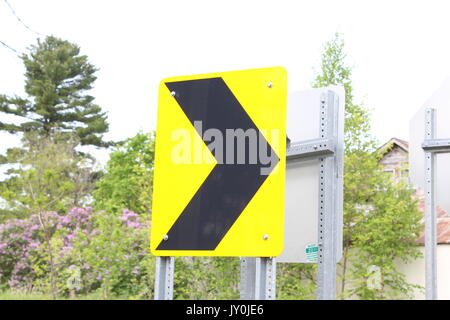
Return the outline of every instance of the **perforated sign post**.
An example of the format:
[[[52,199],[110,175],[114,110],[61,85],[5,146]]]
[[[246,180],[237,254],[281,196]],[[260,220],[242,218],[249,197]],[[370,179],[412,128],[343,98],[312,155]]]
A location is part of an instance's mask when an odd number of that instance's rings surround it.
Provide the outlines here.
[[[286,138],[286,106],[287,74],[283,68],[278,67],[169,78],[160,83],[155,151],[155,165],[150,250],[157,258],[155,297],[159,299],[171,299],[170,287],[174,269],[173,256],[239,256],[268,258],[280,255],[283,245],[283,233]]]
[[[425,203],[424,212],[425,231],[424,229],[425,243],[425,299],[438,299],[438,288],[445,288],[447,284],[443,281],[437,281],[438,273],[445,278],[445,270],[437,268],[437,236],[436,232],[437,226],[436,208],[439,206],[445,212],[450,212],[450,199],[448,190],[450,189],[450,138],[450,127],[448,123],[450,116],[450,77],[437,89],[431,94],[412,117],[409,126],[409,175],[410,181],[419,194],[423,194]]]
[[[335,299],[336,264],[342,256],[343,169],[343,141],[345,92],[342,87],[332,86],[332,87],[290,92],[288,98],[287,125],[287,136],[288,140],[285,195],[285,242],[282,254],[275,259],[243,258],[241,262],[241,299],[273,299],[275,295],[276,273],[276,264],[281,262],[300,263],[318,263],[318,282],[317,299]]]
[[[450,153],[450,139],[436,139],[436,111],[430,107],[425,110],[425,138],[422,145],[425,155],[425,270],[426,276],[425,287],[426,299],[431,300],[437,299],[437,235],[436,231],[437,227],[436,206],[436,154],[443,153]]]
[[[285,199],[285,243],[283,253],[277,258],[277,262],[298,263],[318,263],[318,284],[317,299],[335,299],[336,265],[342,256],[343,200],[343,158],[344,146],[343,142],[345,93],[342,87],[333,86],[289,93],[288,101],[287,137],[290,141],[287,152],[286,190]]]

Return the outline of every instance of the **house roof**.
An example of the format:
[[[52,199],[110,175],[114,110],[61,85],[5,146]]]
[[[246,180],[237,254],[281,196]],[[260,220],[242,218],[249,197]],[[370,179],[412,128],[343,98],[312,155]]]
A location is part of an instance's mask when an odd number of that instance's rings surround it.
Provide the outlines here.
[[[446,212],[446,211],[441,208],[438,205],[436,209],[437,221],[437,227],[436,231],[437,237],[437,244],[450,244],[450,216]],[[425,239],[424,230],[422,230],[418,239],[417,242],[422,245],[425,243]],[[424,213],[424,209],[425,203],[422,197],[419,201],[418,205],[421,212]],[[421,223],[424,224],[424,219],[422,219]]]
[[[403,140],[398,138],[393,137],[379,148],[379,149],[383,149],[384,148],[388,145],[392,143],[395,147],[396,144],[398,146],[406,152],[410,151],[409,150],[409,145],[408,141]]]

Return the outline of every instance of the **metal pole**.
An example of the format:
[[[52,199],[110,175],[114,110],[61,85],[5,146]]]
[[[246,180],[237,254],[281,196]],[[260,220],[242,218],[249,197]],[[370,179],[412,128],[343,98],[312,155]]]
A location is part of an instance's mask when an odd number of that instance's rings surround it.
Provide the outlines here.
[[[435,201],[435,185],[436,181],[435,162],[435,153],[426,150],[425,155],[425,261],[426,263],[425,268],[426,280],[425,282],[426,300],[437,300],[437,250],[436,246],[437,240],[436,229],[437,225]],[[435,113],[434,109],[425,109],[425,139],[435,139]]]
[[[275,300],[276,292],[276,262],[275,258],[265,257],[242,257],[241,260],[240,300]]]
[[[256,271],[256,258],[250,257],[242,257],[240,261],[240,300],[254,300],[255,285],[256,283],[255,278],[256,280],[256,275],[254,274]]]
[[[260,282],[262,285],[259,292],[260,292],[259,298],[258,300],[276,300],[276,259],[271,257],[261,257],[263,258],[258,258],[260,266]]]
[[[336,260],[334,216],[332,189],[332,176],[334,172],[334,162],[332,158],[321,158],[320,162],[319,219],[319,225],[318,242],[319,246],[318,265],[317,299],[322,300],[334,300],[336,291]]]
[[[173,300],[173,289],[174,267],[174,257],[163,257],[157,256],[156,259],[155,285],[154,300]]]
[[[336,293],[336,253],[337,249],[336,242],[337,238],[335,194],[337,178],[336,165],[336,156],[331,157],[325,157],[319,158],[320,169],[319,176],[319,212],[318,235],[318,244],[319,248],[318,265],[317,300],[331,300],[335,299]],[[335,128],[334,118],[334,94],[330,92],[321,96],[320,119],[320,139],[329,139],[333,137]]]

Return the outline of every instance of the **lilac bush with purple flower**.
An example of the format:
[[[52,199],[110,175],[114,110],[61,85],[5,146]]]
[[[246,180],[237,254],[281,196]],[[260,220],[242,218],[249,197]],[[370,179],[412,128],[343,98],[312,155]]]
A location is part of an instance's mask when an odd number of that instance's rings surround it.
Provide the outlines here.
[[[124,209],[120,215],[106,212],[102,212],[95,217],[95,225],[98,233],[88,241],[87,237],[80,233],[73,243],[75,250],[72,252],[78,252],[78,256],[83,258],[84,262],[92,267],[92,276],[84,277],[85,283],[93,289],[97,287],[104,298],[112,296],[143,296],[148,297],[152,294],[153,258],[149,254],[149,225],[144,216],[140,216],[134,212]]]
[[[50,287],[50,261],[51,259],[58,294],[67,295],[71,289],[67,284],[73,275],[70,271],[76,267],[80,275],[80,285],[76,288],[80,294],[100,290],[105,298],[114,295],[150,296],[152,291],[152,258],[149,254],[148,222],[144,218],[125,208],[120,215],[103,212],[94,212],[90,206],[85,208],[73,208],[65,216],[52,212],[44,212],[39,215],[33,215],[26,219],[11,219],[0,225],[0,286],[5,289],[47,291]],[[48,233],[50,240],[46,241]]]
[[[18,289],[24,289],[31,290],[35,276],[31,256],[35,255],[37,251],[44,239],[42,229],[42,221],[50,225],[51,229],[55,229],[59,217],[57,213],[49,212],[41,214],[41,219],[36,215],[32,215],[26,219],[11,219],[0,225],[0,286]]]

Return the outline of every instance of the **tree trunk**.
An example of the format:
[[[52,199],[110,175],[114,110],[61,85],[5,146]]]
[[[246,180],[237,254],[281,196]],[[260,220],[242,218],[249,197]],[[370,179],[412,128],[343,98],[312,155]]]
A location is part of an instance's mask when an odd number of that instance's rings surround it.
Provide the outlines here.
[[[54,262],[52,250],[51,246],[50,235],[49,231],[45,225],[43,220],[42,218],[42,214],[41,210],[39,210],[38,215],[39,220],[44,232],[45,236],[46,245],[49,257],[50,273],[50,282],[52,299],[56,300],[56,292],[55,273]]]
[[[349,245],[349,241],[346,241],[345,243],[345,247],[343,257],[344,258],[343,263],[342,279],[341,284],[341,300],[345,299],[344,298],[345,284],[346,278],[346,274],[348,257]]]

